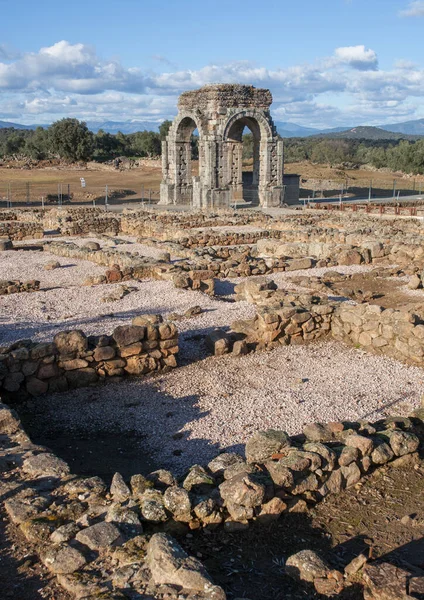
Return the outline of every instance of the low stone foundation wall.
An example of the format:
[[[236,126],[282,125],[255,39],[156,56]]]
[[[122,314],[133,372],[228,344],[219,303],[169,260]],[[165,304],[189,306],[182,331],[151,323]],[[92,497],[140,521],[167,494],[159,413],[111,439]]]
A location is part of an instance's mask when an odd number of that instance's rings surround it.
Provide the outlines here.
[[[120,251],[112,249],[93,249],[83,246],[79,246],[72,242],[49,242],[43,246],[44,251],[53,254],[53,255],[90,261],[96,264],[112,268],[116,265],[125,272],[125,275],[130,275],[136,278],[155,277],[157,273],[155,269],[166,264],[149,257],[144,257],[134,253]]]
[[[383,354],[404,361],[411,361],[421,367],[424,363],[424,320],[422,316],[410,312],[392,309],[384,309],[380,306],[368,304],[351,305],[343,302],[335,311],[332,322],[332,334],[334,338],[376,353]]]
[[[161,469],[147,475],[135,474],[126,482],[119,473],[115,474],[109,488],[100,477],[83,478],[72,475],[68,465],[45,448],[33,445],[23,430],[16,413],[0,402],[0,433],[5,445],[1,454],[3,471],[13,473],[13,483],[8,492],[4,505],[10,519],[19,529],[45,566],[57,577],[59,583],[76,599],[100,597],[110,600],[136,595],[163,599],[165,592],[182,599],[225,600],[225,592],[214,585],[200,561],[188,556],[174,539],[162,531],[177,530],[181,533],[200,528],[213,529],[222,525],[229,533],[247,529],[253,520],[267,525],[285,513],[302,512],[330,494],[336,494],[360,482],[364,476],[383,465],[401,466],[414,463],[424,435],[424,409],[418,409],[409,417],[391,417],[372,423],[364,421],[306,425],[301,434],[291,437],[281,430],[258,431],[246,444],[245,455],[227,452],[220,454],[205,466],[193,465],[184,476],[178,479],[169,471]],[[301,556],[295,555],[286,565],[296,565]]]
[[[0,221],[0,237],[6,237],[13,241],[15,240],[32,239],[39,239],[43,237],[44,233],[44,228],[39,222],[24,222],[16,220],[11,221]]]
[[[131,325],[117,327],[111,335],[87,336],[80,330],[58,332],[51,343],[39,343],[24,340],[0,349],[0,393],[10,401],[18,401],[33,396],[49,393],[65,391],[69,389],[88,386],[110,377],[119,377],[127,375],[143,375],[159,371],[165,371],[177,366],[176,357],[178,350],[178,333],[174,324],[161,322],[161,317],[153,315],[135,317]]]
[[[237,298],[251,302],[258,306],[258,312],[253,319],[235,321],[231,325],[231,331],[217,330],[210,333],[206,341],[208,347],[214,355],[223,355],[231,352],[236,355],[241,355],[253,351],[275,348],[285,345],[303,344],[320,338],[330,333],[332,317],[334,310],[334,303],[329,302],[327,297],[321,297],[308,294],[299,294],[278,290],[274,282],[263,279],[257,279],[244,282],[235,287]]]
[[[31,280],[24,282],[17,280],[0,280],[0,296],[23,292],[32,292],[40,290],[40,281],[36,280]]]

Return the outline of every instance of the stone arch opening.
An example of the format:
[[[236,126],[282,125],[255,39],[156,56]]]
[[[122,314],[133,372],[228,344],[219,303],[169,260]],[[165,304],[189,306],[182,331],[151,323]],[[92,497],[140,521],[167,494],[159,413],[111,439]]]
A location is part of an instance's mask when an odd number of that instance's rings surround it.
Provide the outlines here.
[[[177,147],[177,151],[180,156],[180,185],[184,186],[190,189],[193,183],[192,178],[200,176],[200,154],[199,150],[200,144],[200,133],[198,125],[194,119],[190,116],[185,116],[178,124],[176,129],[175,140]]]
[[[259,186],[261,178],[261,172],[260,149],[262,134],[260,125],[257,119],[253,117],[244,115],[232,121],[228,129],[226,137],[228,146],[229,161],[230,165],[229,171],[231,175],[232,200],[236,203],[239,201],[247,202],[253,206],[259,205]],[[252,147],[251,157],[246,155],[246,145],[244,141],[244,135],[252,135]]]

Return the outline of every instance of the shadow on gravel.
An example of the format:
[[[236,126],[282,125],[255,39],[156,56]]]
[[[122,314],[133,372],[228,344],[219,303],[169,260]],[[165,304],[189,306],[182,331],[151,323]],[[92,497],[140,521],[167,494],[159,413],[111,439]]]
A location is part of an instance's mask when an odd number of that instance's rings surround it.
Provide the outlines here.
[[[14,406],[18,411],[24,426],[33,442],[46,446],[63,459],[68,462],[73,473],[86,476],[99,475],[109,482],[116,471],[120,472],[126,479],[135,473],[147,474],[157,469],[169,467],[177,473],[183,473],[187,465],[197,463],[197,457],[212,457],[219,453],[219,447],[206,438],[189,439],[191,430],[186,428],[187,423],[204,418],[209,412],[198,410],[199,397],[195,394],[178,398],[163,392],[157,384],[157,376],[144,379],[127,380],[124,386],[119,382],[110,382],[97,387],[85,388],[37,398]]]

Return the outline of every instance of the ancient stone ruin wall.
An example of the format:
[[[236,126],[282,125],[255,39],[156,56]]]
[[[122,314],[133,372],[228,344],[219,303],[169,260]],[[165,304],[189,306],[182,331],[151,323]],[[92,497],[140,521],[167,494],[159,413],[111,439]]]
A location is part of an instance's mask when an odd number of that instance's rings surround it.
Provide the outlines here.
[[[368,351],[386,355],[402,361],[411,362],[424,367],[424,321],[422,316],[409,312],[389,308],[385,309],[376,305],[366,304],[350,305],[346,303],[337,308],[332,318],[332,334],[335,339],[363,348]]]
[[[258,311],[254,318],[236,321],[231,324],[231,331],[227,332],[221,329],[214,330],[207,337],[206,343],[213,355],[220,355],[231,353],[238,356],[254,351],[276,348],[282,345],[296,345],[311,342],[329,334],[335,305],[325,297],[314,296],[310,294],[291,293],[277,289],[275,283],[264,278],[256,278],[243,282],[235,287],[237,300],[245,300],[258,306]]]
[[[206,465],[194,465],[179,479],[164,468],[147,475],[135,474],[126,482],[119,473],[115,474],[109,488],[100,477],[78,477],[71,474],[68,464],[41,446],[32,446],[15,412],[0,402],[0,433],[7,442],[3,456],[6,471],[13,471],[15,490],[11,490],[4,503],[8,516],[58,581],[74,598],[118,598],[136,593],[154,598],[163,598],[164,585],[176,586],[181,600],[195,597],[199,600],[225,600],[225,593],[213,583],[201,562],[187,555],[175,540],[162,532],[164,528],[178,527],[189,531],[200,527],[210,529],[222,526],[230,533],[246,529],[252,521],[267,525],[285,513],[306,511],[308,506],[359,483],[366,474],[389,463],[397,467],[416,463],[421,442],[424,438],[424,409],[418,409],[409,417],[392,417],[372,423],[364,421],[306,425],[301,434],[291,437],[284,431],[271,429],[257,432],[246,442],[245,456],[227,452],[220,454]]]
[[[231,202],[243,199],[242,157],[242,132],[246,125],[251,130],[254,140],[253,186],[261,206],[280,206],[283,194],[283,142],[278,136],[269,111],[272,98],[269,90],[240,85],[205,85],[202,89],[183,93],[178,104],[179,111],[162,146],[162,163],[161,204],[173,204],[190,203],[199,208],[211,206],[230,206]],[[199,176],[192,176],[190,136],[197,127],[199,134]]]
[[[87,234],[92,232],[98,234],[109,233],[116,236],[121,230],[120,223],[120,219],[114,216],[103,215],[98,217],[95,216],[78,219],[70,221],[59,220],[59,225],[61,234],[66,235],[76,235]]]
[[[44,231],[42,224],[35,222],[23,222],[15,220],[11,221],[0,221],[0,237],[8,238],[14,241],[19,241],[25,239],[39,239],[43,237]]]
[[[143,375],[176,367],[176,356],[178,352],[178,333],[174,324],[149,322],[147,318],[135,317],[132,325],[117,327],[111,335],[87,336],[80,330],[58,332],[51,343],[38,343],[25,340],[1,349],[0,360],[0,394],[13,401],[43,394],[64,391],[93,384],[107,378],[128,375]]]

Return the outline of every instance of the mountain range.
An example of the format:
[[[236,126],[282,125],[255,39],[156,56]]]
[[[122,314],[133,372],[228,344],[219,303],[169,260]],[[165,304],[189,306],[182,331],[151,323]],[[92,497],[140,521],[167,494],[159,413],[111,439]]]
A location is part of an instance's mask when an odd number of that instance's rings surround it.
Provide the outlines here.
[[[341,127],[322,129],[301,126],[291,122],[275,121],[275,125],[279,134],[283,137],[301,137],[322,136],[336,138],[387,139],[391,140],[406,139],[417,139],[424,134],[424,118],[398,123],[384,124],[377,127],[369,126]],[[145,130],[158,132],[161,122],[127,120],[129,121],[88,121],[87,125],[95,134],[100,129],[113,134],[120,132],[127,134]],[[0,128],[12,127],[16,129],[35,129],[38,125],[24,125],[0,120]]]

